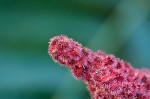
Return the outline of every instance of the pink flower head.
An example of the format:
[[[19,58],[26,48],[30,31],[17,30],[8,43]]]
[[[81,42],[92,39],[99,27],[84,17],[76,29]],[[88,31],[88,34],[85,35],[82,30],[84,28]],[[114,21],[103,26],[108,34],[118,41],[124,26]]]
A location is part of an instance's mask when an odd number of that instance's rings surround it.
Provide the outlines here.
[[[48,52],[52,56],[53,60],[54,60],[62,65],[67,66],[72,72],[75,78],[81,80],[86,84],[91,95],[92,99],[150,99],[150,75],[148,70],[141,70],[133,68],[130,64],[119,59],[112,55],[108,55],[104,53],[99,51],[97,52],[93,52],[89,49],[84,47],[78,43],[70,39],[65,36],[58,36],[56,37],[55,37],[50,40]]]

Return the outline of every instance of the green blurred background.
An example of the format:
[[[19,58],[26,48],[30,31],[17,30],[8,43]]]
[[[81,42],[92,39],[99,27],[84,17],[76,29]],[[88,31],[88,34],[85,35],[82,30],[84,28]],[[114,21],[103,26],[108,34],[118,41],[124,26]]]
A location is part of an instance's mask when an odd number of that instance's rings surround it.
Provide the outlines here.
[[[139,68],[150,68],[150,0],[0,0],[0,99],[90,99],[89,93],[86,89],[85,85],[80,81],[75,80],[68,69],[61,67],[57,63],[53,62],[47,52],[49,39],[55,36],[63,34],[68,36],[81,43],[85,46],[95,51],[100,50],[110,53],[131,63],[134,67]]]

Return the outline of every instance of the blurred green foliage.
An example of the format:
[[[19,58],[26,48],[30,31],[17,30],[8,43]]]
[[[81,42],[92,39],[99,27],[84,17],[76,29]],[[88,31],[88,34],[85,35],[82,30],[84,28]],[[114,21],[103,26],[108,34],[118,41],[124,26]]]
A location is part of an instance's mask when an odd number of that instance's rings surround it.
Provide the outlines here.
[[[57,63],[53,62],[47,52],[48,45],[49,39],[55,36],[62,34],[72,38],[95,51],[100,50],[113,54],[131,63],[134,67],[143,68],[150,68],[150,5],[150,0],[0,0],[0,99],[90,99],[89,93],[86,89],[85,85],[81,82],[74,79],[68,69],[60,67]]]

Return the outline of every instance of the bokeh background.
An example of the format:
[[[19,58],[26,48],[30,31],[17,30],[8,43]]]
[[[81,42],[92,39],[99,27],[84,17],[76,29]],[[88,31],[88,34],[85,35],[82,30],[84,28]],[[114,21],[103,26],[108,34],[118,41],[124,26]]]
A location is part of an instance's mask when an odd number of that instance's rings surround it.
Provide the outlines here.
[[[136,68],[150,68],[150,0],[0,0],[0,99],[90,99],[90,96],[84,84],[80,81],[75,80],[68,69],[61,67],[57,63],[53,62],[47,52],[49,39],[55,36],[63,34],[81,43],[85,46],[95,51],[100,50],[110,53],[129,62]]]

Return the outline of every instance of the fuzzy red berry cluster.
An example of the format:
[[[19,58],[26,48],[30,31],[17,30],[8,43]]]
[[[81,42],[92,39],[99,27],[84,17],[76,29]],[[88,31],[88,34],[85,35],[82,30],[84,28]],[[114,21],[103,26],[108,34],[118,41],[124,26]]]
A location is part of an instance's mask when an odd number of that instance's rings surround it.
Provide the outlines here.
[[[80,44],[65,36],[59,36],[52,38],[49,43],[49,47],[48,51],[54,60],[62,65],[67,66],[72,72],[75,78],[81,80],[86,84],[91,95],[91,99],[150,99],[150,74],[148,70],[141,70],[133,68],[129,63],[123,61],[118,58],[114,57],[116,56],[106,54],[100,51],[96,52],[92,52],[90,49],[83,47]]]

